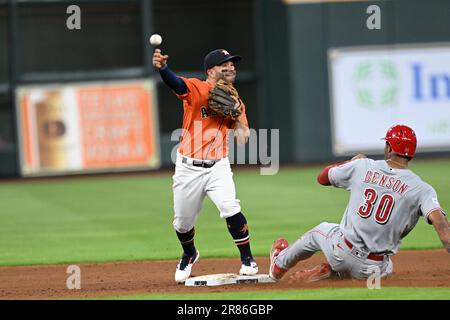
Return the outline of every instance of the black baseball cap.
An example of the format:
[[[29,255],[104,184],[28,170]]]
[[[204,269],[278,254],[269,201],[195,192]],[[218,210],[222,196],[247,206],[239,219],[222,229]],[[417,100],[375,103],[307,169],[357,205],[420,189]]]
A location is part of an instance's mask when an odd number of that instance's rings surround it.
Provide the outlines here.
[[[204,67],[205,71],[215,66],[221,65],[223,63],[229,61],[236,62],[242,60],[241,56],[237,55],[230,55],[230,54],[227,50],[223,49],[217,49],[210,52],[205,56],[204,61]]]

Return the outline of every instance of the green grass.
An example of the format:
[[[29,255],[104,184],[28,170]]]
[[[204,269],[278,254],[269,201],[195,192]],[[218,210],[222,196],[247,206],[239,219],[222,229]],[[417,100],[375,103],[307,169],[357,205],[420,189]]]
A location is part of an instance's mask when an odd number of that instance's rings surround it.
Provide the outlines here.
[[[53,182],[37,181],[26,183],[0,183],[0,265],[17,265],[153,259],[178,259],[181,249],[172,227],[173,210],[172,203],[171,174],[163,175],[124,177],[118,176],[104,178],[58,180]],[[253,251],[256,256],[267,256],[271,243],[281,235],[292,241],[321,221],[340,222],[349,195],[346,191],[318,185],[315,179],[320,167],[301,169],[283,169],[275,176],[260,176],[258,171],[236,171],[234,177],[243,211],[249,221]],[[239,256],[223,221],[211,201],[207,199],[200,215],[196,229],[196,243],[204,258]],[[450,208],[450,181],[449,176],[450,160],[435,161],[418,161],[413,163],[412,169],[437,190],[441,204],[445,208]],[[415,229],[405,240],[402,248],[417,249],[440,248],[441,244],[432,227],[421,220]]]
[[[193,294],[156,294],[124,296],[116,297],[100,298],[111,300],[119,299],[126,300],[222,300],[337,300],[413,300],[417,299],[422,300],[450,300],[450,288],[413,288],[383,287],[378,290],[370,290],[366,288],[330,288],[306,290],[270,291],[237,292],[221,293]]]

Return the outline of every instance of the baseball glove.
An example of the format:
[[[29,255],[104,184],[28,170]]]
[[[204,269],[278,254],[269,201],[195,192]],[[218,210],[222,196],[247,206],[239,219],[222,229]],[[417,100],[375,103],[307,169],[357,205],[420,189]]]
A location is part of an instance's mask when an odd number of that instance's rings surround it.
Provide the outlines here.
[[[239,98],[238,92],[231,83],[226,82],[226,81],[222,79],[216,82],[215,87],[211,90],[209,95],[208,104],[209,108],[216,112],[218,114],[226,118],[230,118],[234,120],[242,114],[242,104]]]

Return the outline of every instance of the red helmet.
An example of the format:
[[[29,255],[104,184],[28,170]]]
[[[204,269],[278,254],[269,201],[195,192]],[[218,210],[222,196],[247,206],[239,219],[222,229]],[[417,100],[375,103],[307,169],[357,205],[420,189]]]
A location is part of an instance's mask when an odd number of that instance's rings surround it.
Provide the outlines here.
[[[417,144],[417,140],[415,132],[409,127],[405,125],[395,125],[388,130],[384,139],[388,142],[391,148],[395,154],[406,157],[413,158],[415,153]]]

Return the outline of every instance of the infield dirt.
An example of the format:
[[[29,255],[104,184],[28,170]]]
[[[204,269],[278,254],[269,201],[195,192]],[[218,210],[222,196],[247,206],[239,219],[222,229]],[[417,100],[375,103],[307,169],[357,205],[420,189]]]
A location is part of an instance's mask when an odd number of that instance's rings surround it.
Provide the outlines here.
[[[73,299],[90,297],[115,296],[143,294],[166,294],[197,293],[269,290],[290,290],[323,288],[327,287],[344,288],[356,287],[365,288],[367,282],[359,280],[346,280],[334,279],[324,280],[314,283],[289,283],[287,279],[292,272],[312,267],[319,263],[324,262],[324,256],[317,255],[306,261],[301,262],[286,274],[284,278],[277,283],[269,284],[254,284],[232,285],[216,287],[186,287],[174,282],[174,272],[178,261],[142,261],[84,264],[77,264],[81,270],[81,290],[69,290],[66,286],[67,278],[71,275],[66,273],[69,264],[7,267],[0,267],[0,299]],[[444,250],[425,250],[421,251],[402,251],[393,257],[394,265],[394,274],[388,278],[382,280],[382,286],[391,287],[450,287],[450,255]],[[238,272],[241,262],[237,259],[200,259],[193,269],[193,276],[221,273],[231,273]],[[257,257],[260,273],[268,274],[269,259],[265,257]]]

